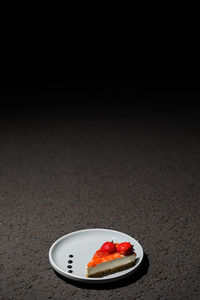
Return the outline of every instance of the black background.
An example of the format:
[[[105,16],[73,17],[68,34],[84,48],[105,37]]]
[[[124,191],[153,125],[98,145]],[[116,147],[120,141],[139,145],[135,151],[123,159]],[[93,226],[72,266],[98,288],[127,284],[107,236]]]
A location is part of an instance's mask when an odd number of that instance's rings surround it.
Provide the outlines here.
[[[30,114],[33,112],[42,113],[44,116],[50,112],[67,112],[73,108],[73,112],[99,111],[112,110],[126,110],[130,112],[130,108],[141,108],[146,111],[159,110],[181,111],[186,110],[198,110],[199,106],[198,99],[200,94],[200,90],[199,79],[200,81],[199,68],[200,64],[198,59],[190,57],[170,56],[87,56],[85,57],[70,57],[64,64],[42,64],[38,65],[29,63],[22,65],[13,65],[5,64],[1,65],[1,87],[0,91],[1,101],[1,107],[9,114]]]

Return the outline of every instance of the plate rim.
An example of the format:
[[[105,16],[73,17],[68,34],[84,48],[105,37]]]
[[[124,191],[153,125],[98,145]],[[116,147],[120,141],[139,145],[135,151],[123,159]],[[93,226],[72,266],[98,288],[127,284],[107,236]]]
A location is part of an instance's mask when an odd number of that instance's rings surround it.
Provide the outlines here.
[[[83,229],[71,232],[62,236],[56,240],[54,241],[49,250],[49,262],[53,269],[63,276],[71,280],[82,282],[95,283],[102,283],[109,282],[121,279],[126,277],[132,274],[141,264],[144,257],[144,252],[142,247],[140,243],[133,237],[126,233],[111,229],[103,228],[90,228],[88,229]],[[62,271],[62,269],[57,266],[54,262],[53,258],[52,257],[52,253],[54,248],[57,244],[68,236],[69,236],[82,232],[86,232],[89,231],[110,231],[126,235],[135,240],[139,245],[141,249],[141,252],[140,261],[136,267],[129,272],[120,275],[112,278],[96,278],[94,277],[84,278],[80,276],[68,274],[67,273]]]

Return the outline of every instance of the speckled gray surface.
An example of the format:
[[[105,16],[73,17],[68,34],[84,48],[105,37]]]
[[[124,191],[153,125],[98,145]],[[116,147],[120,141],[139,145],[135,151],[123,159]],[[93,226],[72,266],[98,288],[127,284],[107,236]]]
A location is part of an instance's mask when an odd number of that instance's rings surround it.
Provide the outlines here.
[[[197,114],[145,113],[141,111],[131,114],[118,113],[91,114],[78,114],[54,115],[35,117],[19,120],[5,119],[0,122],[0,229],[1,243],[0,247],[1,261],[0,299],[154,299],[200,299],[199,239],[200,235],[199,225],[200,191],[200,128]],[[120,282],[101,286],[90,286],[65,280],[57,275],[50,266],[48,259],[49,248],[56,239],[63,235],[77,230],[96,227],[115,229],[131,235],[141,243],[145,252],[144,263],[134,276]]]

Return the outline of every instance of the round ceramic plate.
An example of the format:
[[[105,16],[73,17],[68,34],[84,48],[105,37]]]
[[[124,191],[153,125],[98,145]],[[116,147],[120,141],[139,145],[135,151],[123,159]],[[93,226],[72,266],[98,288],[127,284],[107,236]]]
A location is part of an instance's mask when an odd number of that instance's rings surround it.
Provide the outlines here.
[[[57,272],[66,277],[70,279],[83,282],[94,283],[103,283],[118,280],[127,276],[134,272],[138,267],[141,263],[143,258],[143,250],[140,244],[132,237],[128,235],[121,232],[116,231],[107,229],[87,229],[73,232],[62,237],[53,243],[49,251],[49,260],[51,265]],[[136,261],[133,267],[129,268],[125,270],[121,271],[101,277],[89,278],[86,277],[86,266],[92,258],[94,254],[101,246],[105,241],[113,241],[114,243],[129,242],[133,245],[136,253]]]

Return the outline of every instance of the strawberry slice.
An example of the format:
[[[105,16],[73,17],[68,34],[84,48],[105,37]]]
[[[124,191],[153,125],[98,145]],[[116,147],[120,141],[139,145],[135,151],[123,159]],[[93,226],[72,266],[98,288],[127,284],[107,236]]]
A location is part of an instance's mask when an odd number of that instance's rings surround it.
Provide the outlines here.
[[[130,255],[133,253],[133,246],[128,242],[122,242],[124,243],[120,243],[117,247],[117,252],[120,253],[120,254],[125,256]]]
[[[104,243],[101,248],[100,247],[101,252],[105,254],[106,253],[111,254],[117,252],[116,245],[112,242],[108,242],[108,241]]]

